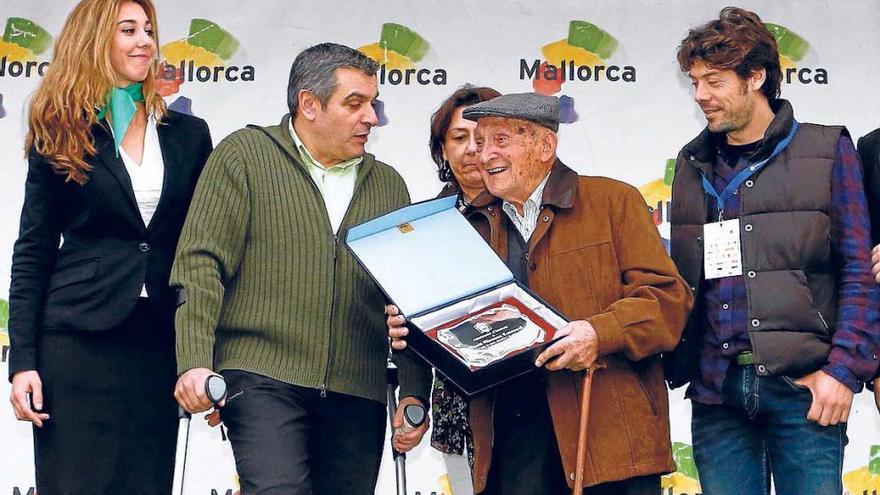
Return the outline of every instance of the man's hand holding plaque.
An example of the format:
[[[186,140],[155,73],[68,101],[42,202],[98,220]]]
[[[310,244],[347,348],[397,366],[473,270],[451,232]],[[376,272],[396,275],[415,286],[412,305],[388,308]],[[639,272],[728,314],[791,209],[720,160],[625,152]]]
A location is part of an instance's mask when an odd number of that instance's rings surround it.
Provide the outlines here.
[[[557,332],[557,336],[563,336],[539,355],[535,363],[537,367],[544,366],[549,370],[556,371],[567,368],[573,371],[579,371],[590,368],[596,361],[598,354],[598,336],[592,325],[584,320],[572,321]]]
[[[405,325],[406,321],[405,317],[401,315],[399,309],[394,305],[386,305],[386,313],[387,317],[386,321],[392,348],[399,351],[405,349],[407,345],[405,338],[409,331]]]

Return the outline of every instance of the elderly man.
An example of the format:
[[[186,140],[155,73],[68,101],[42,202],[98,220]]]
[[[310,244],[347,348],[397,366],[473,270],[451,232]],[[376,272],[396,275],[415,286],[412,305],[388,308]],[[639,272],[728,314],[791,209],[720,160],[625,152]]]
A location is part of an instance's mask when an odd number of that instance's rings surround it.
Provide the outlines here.
[[[782,79],[777,42],[757,14],[735,7],[726,7],[717,18],[689,32],[678,49],[679,66],[692,80],[695,101],[706,116],[706,128],[680,151],[677,159],[671,213],[673,259],[696,293],[696,306],[679,347],[667,363],[672,386],[689,385],[686,393],[693,403],[692,429],[695,459],[705,493],[747,495],[766,494],[772,476],[777,495],[822,495],[842,492],[841,478],[847,421],[853,396],[877,372],[880,337],[878,329],[878,288],[870,276],[870,224],[859,159],[846,128],[797,122],[792,105],[779,97]]]
[[[351,48],[326,42],[303,51],[292,64],[288,93],[289,114],[275,127],[250,127],[225,138],[211,155],[200,180],[181,236],[171,284],[180,288],[180,306],[176,314],[179,379],[175,393],[179,403],[192,413],[211,407],[204,393],[205,378],[217,370],[226,378],[230,395],[220,414],[228,429],[243,494],[373,494],[384,440],[387,343],[383,321],[383,294],[337,240],[348,227],[410,202],[405,184],[396,172],[363,150],[377,117],[373,107],[377,94],[376,63]],[[428,368],[402,357],[400,363],[401,409],[427,395],[430,376]]]
[[[692,303],[690,292],[667,255],[638,190],[612,179],[579,176],[556,157],[559,99],[533,94],[509,94],[465,109],[464,118],[479,121],[476,133],[483,177],[488,191],[474,200],[468,219],[504,260],[516,278],[568,317],[571,322],[556,333],[560,338],[540,355],[535,364],[541,369],[505,383],[470,400],[469,416],[473,439],[473,481],[477,494],[567,494],[575,477],[580,385],[584,370],[599,362],[606,367],[595,374],[584,478],[588,494],[658,494],[660,474],[675,470],[670,447],[667,393],[658,354],[675,347]],[[403,316],[389,316],[390,336],[404,337]],[[401,349],[406,344],[399,338],[394,346]],[[388,314],[397,315],[397,309],[391,306]]]

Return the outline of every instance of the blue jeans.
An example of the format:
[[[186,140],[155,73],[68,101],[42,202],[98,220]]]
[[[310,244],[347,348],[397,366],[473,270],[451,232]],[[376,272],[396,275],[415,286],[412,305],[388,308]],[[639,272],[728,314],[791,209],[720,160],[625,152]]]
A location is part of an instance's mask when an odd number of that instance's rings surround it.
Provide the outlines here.
[[[695,459],[704,495],[766,495],[770,493],[770,477],[772,473],[776,495],[838,495],[842,493],[841,479],[844,447],[847,443],[846,424],[823,427],[805,418],[813,400],[810,391],[784,376],[758,377],[754,367],[733,365],[729,369],[723,388],[723,405],[693,404],[692,427]]]

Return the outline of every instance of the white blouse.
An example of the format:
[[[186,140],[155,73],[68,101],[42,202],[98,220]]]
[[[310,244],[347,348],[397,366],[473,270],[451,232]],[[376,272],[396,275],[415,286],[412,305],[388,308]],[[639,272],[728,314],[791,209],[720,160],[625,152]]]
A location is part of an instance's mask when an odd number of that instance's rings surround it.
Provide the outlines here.
[[[142,160],[140,164],[130,157],[126,151],[121,146],[119,152],[130,178],[138,208],[145,226],[149,225],[161,197],[164,179],[165,167],[158,138],[157,125],[153,117],[151,116],[146,127]],[[140,295],[143,298],[148,296],[145,284]]]

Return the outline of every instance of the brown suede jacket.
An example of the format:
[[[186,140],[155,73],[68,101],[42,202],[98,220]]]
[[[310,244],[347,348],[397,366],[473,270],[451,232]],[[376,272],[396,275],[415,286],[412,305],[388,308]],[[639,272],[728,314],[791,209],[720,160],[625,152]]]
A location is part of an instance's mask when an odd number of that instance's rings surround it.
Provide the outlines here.
[[[675,468],[671,453],[667,392],[659,355],[676,347],[693,302],[692,294],[665,251],[642,196],[635,188],[609,178],[581,177],[557,159],[545,188],[538,224],[529,244],[529,288],[571,320],[587,320],[595,328],[599,339],[599,360],[608,367],[597,372],[593,381],[586,465],[584,473],[585,486],[645,475],[670,472]],[[548,402],[568,484],[573,483],[579,420],[579,401],[583,372],[555,371],[540,370],[546,374]],[[492,455],[494,394],[491,390],[471,400],[469,417],[474,439],[474,486],[477,493],[485,487]],[[506,259],[507,233],[502,220],[501,200],[485,192],[474,200],[468,219],[501,257]]]

